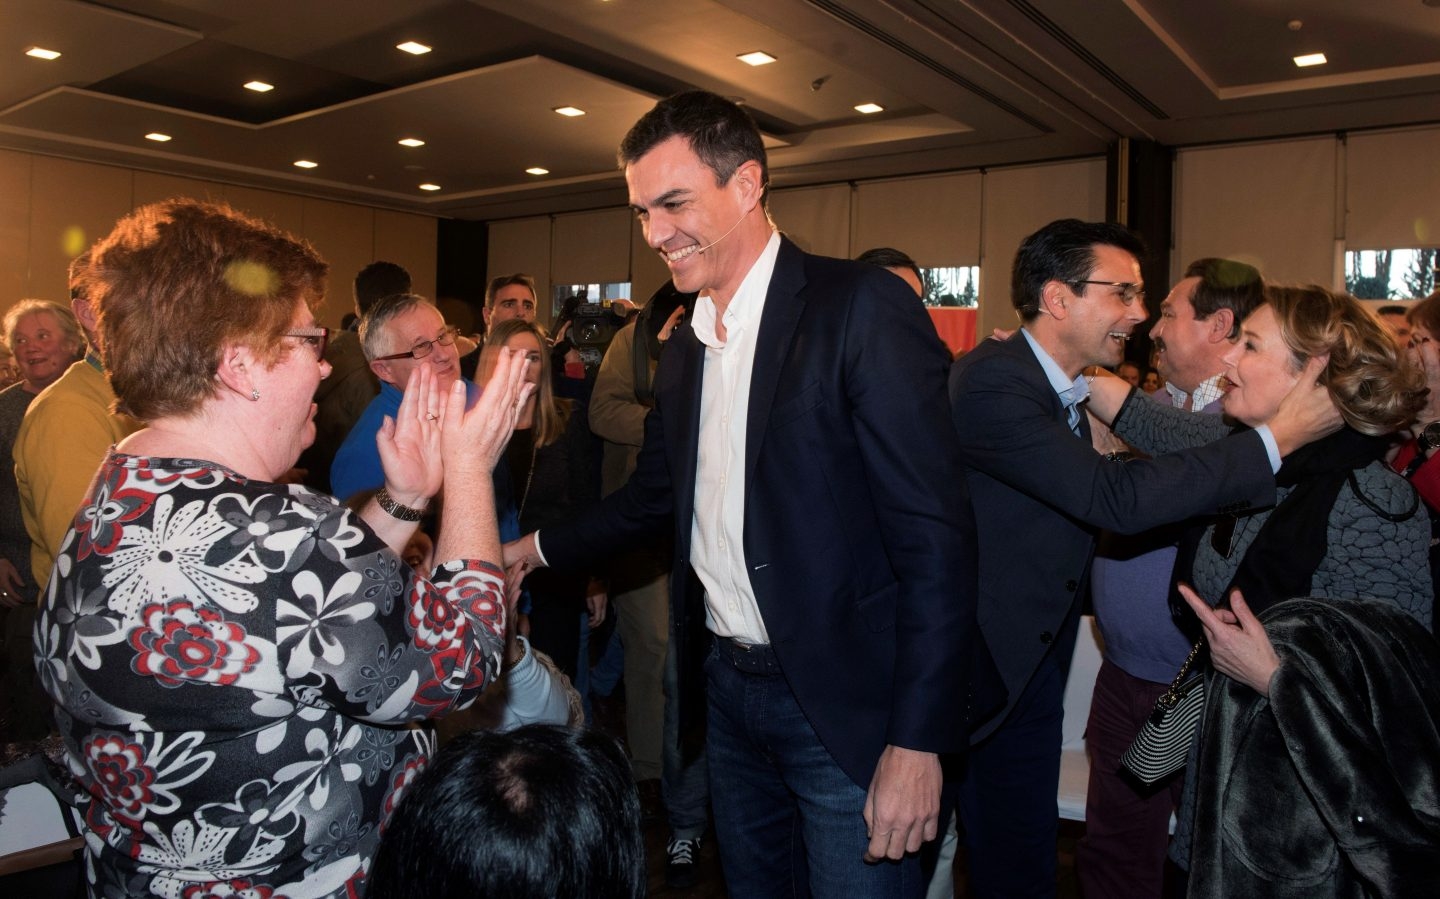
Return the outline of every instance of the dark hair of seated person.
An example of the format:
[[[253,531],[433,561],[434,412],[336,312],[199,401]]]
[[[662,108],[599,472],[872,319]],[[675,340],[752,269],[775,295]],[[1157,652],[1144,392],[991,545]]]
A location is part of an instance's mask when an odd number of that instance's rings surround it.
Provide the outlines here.
[[[402,800],[388,824],[367,883],[367,899],[639,899],[645,895],[645,865],[638,796],[625,755],[614,740],[600,732],[547,725],[528,725],[506,733],[478,731],[457,738],[443,749]]]

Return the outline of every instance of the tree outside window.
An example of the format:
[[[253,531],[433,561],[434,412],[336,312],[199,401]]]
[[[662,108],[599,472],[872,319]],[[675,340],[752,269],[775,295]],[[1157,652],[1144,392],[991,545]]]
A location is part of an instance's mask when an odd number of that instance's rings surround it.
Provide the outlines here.
[[[1435,248],[1397,248],[1391,249],[1347,251],[1345,257],[1346,291],[1360,299],[1398,299],[1427,297],[1436,287],[1436,267],[1440,262],[1440,255]]]

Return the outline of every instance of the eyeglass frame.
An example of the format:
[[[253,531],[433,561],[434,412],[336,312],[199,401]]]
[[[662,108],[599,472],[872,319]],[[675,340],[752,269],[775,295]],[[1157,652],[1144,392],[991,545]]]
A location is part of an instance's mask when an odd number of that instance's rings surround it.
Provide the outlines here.
[[[305,340],[315,351],[317,361],[323,360],[332,329],[321,326],[293,329],[286,332],[283,336]]]
[[[377,357],[371,361],[389,361],[407,358],[418,360],[428,357],[433,351],[435,345],[452,346],[459,335],[459,327],[447,326],[440,336],[433,339],[421,341],[406,351]]]
[[[1143,283],[1106,281],[1085,279],[1078,279],[1071,281],[1064,282],[1073,289],[1081,285],[1093,285],[1119,288],[1121,292],[1119,298],[1124,305],[1131,306],[1138,300],[1143,301],[1147,295]],[[1083,289],[1075,292],[1084,293]]]

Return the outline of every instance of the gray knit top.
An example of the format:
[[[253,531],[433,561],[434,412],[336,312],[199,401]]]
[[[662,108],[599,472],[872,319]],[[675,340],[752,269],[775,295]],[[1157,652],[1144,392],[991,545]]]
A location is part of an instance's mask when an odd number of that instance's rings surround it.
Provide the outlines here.
[[[1310,596],[1374,599],[1394,604],[1430,628],[1432,623],[1434,595],[1427,555],[1430,541],[1430,524],[1413,486],[1378,460],[1355,472],[1354,482],[1343,485],[1330,514],[1327,530],[1327,551],[1311,582]],[[1232,429],[1219,415],[1195,413],[1149,402],[1128,402],[1116,422],[1116,433],[1132,445],[1154,456],[1208,443],[1227,435]],[[1273,506],[1243,515],[1237,520],[1229,557],[1211,547],[1212,523],[1197,549],[1193,572],[1176,573],[1193,584],[1198,593],[1213,605],[1218,603],[1252,541],[1270,514]],[[1279,488],[1278,501],[1283,501],[1292,488]]]

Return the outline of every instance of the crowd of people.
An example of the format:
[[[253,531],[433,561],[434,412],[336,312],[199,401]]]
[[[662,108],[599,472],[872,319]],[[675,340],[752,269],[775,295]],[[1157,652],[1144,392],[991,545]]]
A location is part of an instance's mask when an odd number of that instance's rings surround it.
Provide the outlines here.
[[[1088,724],[1089,800],[1076,866],[1086,897],[1428,895],[1440,849],[1440,650],[1434,638],[1440,490],[1440,293],[1382,319],[1354,298],[1320,287],[1269,284],[1255,267],[1224,259],[1196,259],[1153,311],[1140,272],[1145,245],[1123,226],[1066,219],[1041,227],[1017,248],[1010,293],[1020,326],[952,359],[918,301],[924,281],[913,259],[884,247],[847,262],[804,253],[769,218],[767,156],[755,123],[729,99],[692,91],[662,101],[631,128],[619,150],[633,209],[673,279],[621,327],[596,369],[563,331],[538,324],[534,279],[519,273],[490,281],[482,335],[463,335],[394,263],[376,262],[355,277],[355,328],[333,332],[317,322],[328,266],[305,242],[224,205],[179,198],[138,208],[71,266],[71,305],[26,299],[3,322],[19,380],[0,394],[0,599],[5,618],[4,741],[35,740],[55,729],[83,819],[85,884],[91,896],[469,896],[640,897],[646,886],[641,817],[655,804],[667,820],[666,880],[692,886],[710,823],[731,897],[954,895],[949,859],[920,850],[953,826],[967,847],[970,896],[1054,896],[1062,700],[1082,612],[1092,606],[1106,647]],[[1120,762],[1188,657],[1200,654],[1205,701],[1181,772],[1144,786]],[[626,684],[626,746],[586,725],[587,680],[609,617]],[[1127,341],[1158,310],[1145,367],[1126,357]]]

